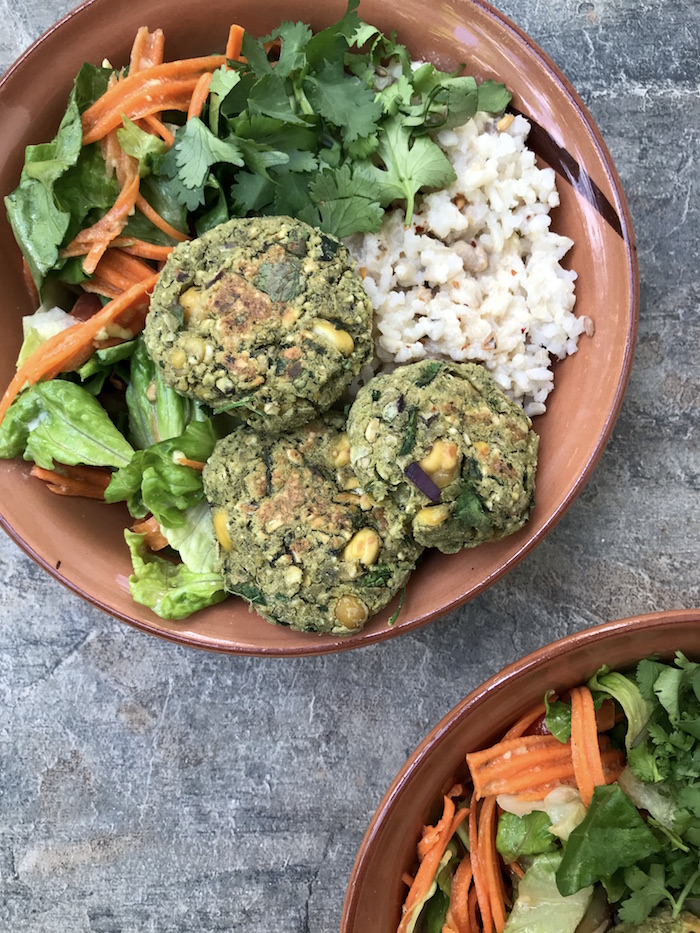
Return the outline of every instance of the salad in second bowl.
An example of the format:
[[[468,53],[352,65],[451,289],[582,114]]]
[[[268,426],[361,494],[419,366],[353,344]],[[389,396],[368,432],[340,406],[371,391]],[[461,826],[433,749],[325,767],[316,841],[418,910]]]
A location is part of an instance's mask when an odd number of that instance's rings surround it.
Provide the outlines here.
[[[645,658],[629,673],[602,668],[591,680],[559,696],[547,692],[544,700],[517,720],[495,746],[466,755],[470,780],[456,784],[444,797],[442,818],[434,825],[425,826],[417,848],[418,866],[404,879],[409,887],[397,933],[478,933],[495,930],[502,933],[603,933],[607,930],[671,933],[700,930],[700,719],[700,665],[677,653],[673,664]]]
[[[525,144],[527,120],[503,112],[511,96],[503,86],[411,61],[405,48],[359,18],[353,0],[341,21],[314,35],[306,24],[286,22],[262,40],[232,26],[226,54],[166,63],[162,31],[138,30],[128,68],[83,66],[55,140],[28,148],[20,185],[6,200],[8,216],[42,307],[28,319],[16,374],[0,404],[0,455],[33,460],[32,473],[54,493],[125,502],[135,523],[125,533],[133,561],[132,596],[165,618],[182,618],[233,593],[245,598],[269,620],[304,630],[351,634],[403,589],[424,545],[449,553],[512,533],[526,522],[533,504],[537,441],[529,417],[543,412],[552,384],[551,360],[572,353],[591,321],[573,314],[575,273],[559,264],[572,242],[549,231],[550,210],[558,203],[553,169],[540,169]]]

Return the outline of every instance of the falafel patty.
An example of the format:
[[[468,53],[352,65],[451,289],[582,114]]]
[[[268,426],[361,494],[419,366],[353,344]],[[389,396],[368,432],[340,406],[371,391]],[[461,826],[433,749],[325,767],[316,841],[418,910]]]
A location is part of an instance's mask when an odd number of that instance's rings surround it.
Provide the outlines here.
[[[391,374],[377,376],[361,389],[349,412],[347,429],[351,448],[352,467],[366,491],[380,502],[391,496],[401,502],[412,519],[413,536],[421,544],[448,553],[505,537],[525,525],[534,504],[534,481],[539,440],[523,410],[500,390],[487,370],[478,364],[425,361],[396,368]]]
[[[276,438],[265,435],[245,425],[218,442],[203,471],[204,491],[211,505],[219,552],[219,563],[228,591],[246,598],[265,619],[297,630],[350,635],[361,629],[369,617],[381,610],[405,583],[422,549],[411,537],[410,526],[400,508],[391,499],[379,504],[363,492],[352,470],[344,417],[331,411],[322,418]]]
[[[155,289],[145,327],[145,343],[165,382],[183,395],[202,401],[217,409],[237,406],[242,420],[269,431],[281,431],[307,422],[332,406],[372,354],[372,308],[361,281],[349,264],[347,250],[338,240],[288,216],[231,220],[214,228],[197,239],[177,245],[163,268]]]

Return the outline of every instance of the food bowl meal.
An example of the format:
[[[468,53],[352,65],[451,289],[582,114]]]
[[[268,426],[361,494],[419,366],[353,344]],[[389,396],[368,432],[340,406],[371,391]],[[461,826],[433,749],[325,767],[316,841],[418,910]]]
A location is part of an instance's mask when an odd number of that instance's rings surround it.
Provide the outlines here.
[[[107,0],[91,0],[48,31],[2,78],[0,96],[7,115],[0,150],[0,184],[8,215],[0,220],[6,336],[0,360],[4,397],[0,407],[0,521],[17,543],[60,581],[98,607],[147,632],[188,645],[242,654],[310,655],[376,642],[437,618],[480,592],[513,567],[560,519],[593,470],[615,423],[629,375],[636,338],[638,291],[635,245],[621,184],[598,130],[568,82],[533,42],[493,8],[481,2],[438,3],[425,30],[423,4],[339,3],[210,4],[205,18],[196,4],[151,0],[116,15]]]
[[[663,612],[624,619],[581,631],[542,648],[501,671],[469,695],[434,728],[407,761],[382,800],[365,835],[350,878],[341,922],[341,933],[393,933],[397,930],[489,929],[557,931],[605,930],[625,920],[624,930],[698,930],[698,873],[677,859],[698,859],[691,800],[696,782],[689,761],[695,753],[694,715],[700,655],[700,609]],[[480,919],[489,895],[468,895],[471,879],[465,844],[483,860],[481,871],[472,864],[474,878],[485,878],[491,894],[493,928]],[[454,834],[435,858],[432,872],[426,849],[435,842],[435,827],[444,832],[443,806],[448,800]],[[581,700],[587,696],[599,750],[580,740]],[[678,925],[641,926],[648,914],[681,915]],[[586,778],[597,756],[602,762],[602,774],[586,789]],[[450,882],[464,894],[462,905],[449,898]],[[612,909],[602,895],[601,876],[606,880]],[[407,894],[415,881],[425,900]],[[495,851],[493,874],[483,868]],[[485,845],[490,833],[496,849]],[[419,851],[424,869],[419,880]],[[544,698],[549,691],[546,721]],[[513,886],[514,871],[521,877]],[[422,909],[437,894],[433,905]]]

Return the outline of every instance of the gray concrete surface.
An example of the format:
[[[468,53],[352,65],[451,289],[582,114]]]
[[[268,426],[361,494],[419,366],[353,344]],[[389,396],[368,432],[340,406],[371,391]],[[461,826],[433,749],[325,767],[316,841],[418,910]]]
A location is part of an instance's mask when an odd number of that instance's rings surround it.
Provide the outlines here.
[[[347,879],[367,823],[395,773],[426,732],[470,690],[510,661],[556,638],[602,621],[650,611],[700,605],[700,462],[698,410],[700,330],[698,153],[700,149],[700,4],[693,0],[501,0],[500,7],[548,51],[580,92],[603,133],[627,192],[638,241],[642,300],[638,348],[628,392],[614,435],[590,483],[553,533],[510,574],[474,602],[424,629],[378,646],[337,656],[284,662],[224,657],[179,648],[134,631],[80,601],[35,566],[3,535],[0,545],[0,928],[15,933],[212,933],[218,931],[325,933],[337,930]],[[0,71],[73,4],[68,0],[0,0]]]

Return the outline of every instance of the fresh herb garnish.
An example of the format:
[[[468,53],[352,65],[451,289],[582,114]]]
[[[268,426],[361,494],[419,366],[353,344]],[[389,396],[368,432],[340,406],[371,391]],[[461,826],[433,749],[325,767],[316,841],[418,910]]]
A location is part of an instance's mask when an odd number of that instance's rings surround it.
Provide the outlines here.
[[[175,142],[159,169],[172,183],[174,195],[194,213],[198,231],[205,204],[207,186],[226,191],[229,217],[253,213],[288,213],[338,237],[378,230],[384,209],[397,200],[403,202],[409,224],[417,192],[446,185],[455,178],[453,167],[431,135],[431,130],[463,124],[480,109],[500,113],[511,99],[504,86],[485,81],[480,87],[471,76],[440,71],[432,65],[423,65],[414,72],[406,48],[360,19],[356,11],[360,0],[350,0],[342,20],[314,35],[306,23],[284,22],[265,38],[243,35],[242,60],[214,74],[208,106],[202,119],[193,118],[177,131]],[[379,67],[396,69],[395,80],[380,91],[374,86]],[[265,47],[272,42],[280,49],[274,68]]]

